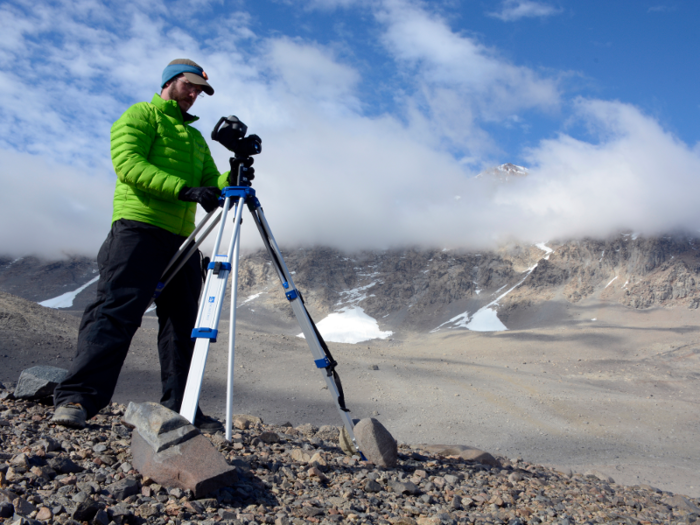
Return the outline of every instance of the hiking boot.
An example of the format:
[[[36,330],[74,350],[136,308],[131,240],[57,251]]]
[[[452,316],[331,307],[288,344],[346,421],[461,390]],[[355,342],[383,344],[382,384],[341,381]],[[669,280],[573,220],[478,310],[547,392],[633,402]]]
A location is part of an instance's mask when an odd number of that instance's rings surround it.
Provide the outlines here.
[[[207,416],[202,413],[198,411],[198,412],[195,418],[194,425],[197,428],[202,432],[213,434],[219,431],[223,432],[224,428],[223,424],[219,421],[211,416]]]
[[[57,407],[53,416],[51,422],[67,427],[79,429],[85,428],[86,424],[86,418],[87,414],[85,409],[79,403],[68,403],[68,404]]]

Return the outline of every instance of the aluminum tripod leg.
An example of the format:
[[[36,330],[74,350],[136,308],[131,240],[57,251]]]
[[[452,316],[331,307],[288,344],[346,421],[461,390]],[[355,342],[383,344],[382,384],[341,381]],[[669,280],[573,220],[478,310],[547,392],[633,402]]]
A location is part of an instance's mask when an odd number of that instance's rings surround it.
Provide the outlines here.
[[[313,356],[317,368],[326,370],[323,373],[326,384],[333,397],[345,428],[357,450],[356,442],[353,429],[354,425],[345,404],[340,380],[335,371],[336,362],[332,360],[326,345],[307,311],[300,293],[296,288],[277,244],[272,234],[259,201],[248,200],[248,205],[268,252],[272,260],[288,299]]]
[[[226,440],[230,442],[232,437],[233,398],[235,351],[236,321],[237,289],[238,277],[238,268],[240,248],[240,233],[236,237],[233,259],[231,293],[231,300],[229,330],[229,337],[227,379],[227,392],[225,430],[225,434]],[[240,231],[240,221],[238,221],[235,226]],[[240,201],[239,208],[243,209],[243,203]]]
[[[215,340],[228,276],[233,270],[232,298],[229,334],[229,353],[226,422],[226,437],[230,442],[231,436],[236,310],[237,280],[239,253],[241,216],[244,203],[248,205],[266,248],[311,351],[317,368],[323,369],[327,387],[332,394],[345,428],[356,447],[352,421],[346,408],[340,380],[335,370],[336,363],[306,309],[301,294],[296,288],[259,203],[252,188],[246,187],[228,187],[223,190],[226,200],[211,262],[209,267],[193,337],[197,338],[180,414],[194,423],[210,343]],[[236,199],[234,227],[227,255],[218,255],[224,228],[227,211],[232,198]]]
[[[198,224],[193,232],[183,243],[176,254],[172,257],[162,275],[147,309],[150,307],[170,281],[195,252],[220,220],[222,215],[220,208],[208,213],[202,221]],[[213,215],[215,219],[210,223],[198,240],[195,240],[196,235],[203,229]]]
[[[227,197],[224,203],[219,229],[200,302],[200,307],[197,319],[192,334],[196,341],[180,412],[183,417],[194,423],[210,343],[216,340],[227,280],[232,268],[231,263],[232,255],[240,234],[240,222],[243,206],[243,200],[239,199],[235,206],[235,214],[234,229],[227,253],[223,255],[218,253],[222,238],[227,214],[232,197]]]

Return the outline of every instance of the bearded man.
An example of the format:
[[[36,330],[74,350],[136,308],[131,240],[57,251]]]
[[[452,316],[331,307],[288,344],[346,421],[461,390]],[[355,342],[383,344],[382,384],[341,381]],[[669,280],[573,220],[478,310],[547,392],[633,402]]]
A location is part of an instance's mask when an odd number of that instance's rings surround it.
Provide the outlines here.
[[[117,177],[114,199],[111,230],[99,252],[97,260],[100,274],[96,299],[85,309],[79,331],[77,352],[67,376],[55,389],[53,422],[67,427],[80,428],[110,402],[133,336],[139,326],[167,264],[195,227],[196,205],[200,204],[208,213],[219,205],[220,189],[227,185],[228,173],[220,174],[200,132],[190,125],[199,118],[188,113],[198,96],[215,94],[207,75],[199,65],[189,59],[175,59],[164,69],[161,80],[161,94],[156,93],[151,101],[134,104],[111,127],[111,154]],[[196,252],[155,300],[159,328],[157,341],[162,389],[161,404],[177,412],[182,402],[194,345],[190,335],[196,319],[202,282],[200,254]],[[198,409],[194,424],[202,430],[212,432],[223,428],[216,419],[206,416]]]

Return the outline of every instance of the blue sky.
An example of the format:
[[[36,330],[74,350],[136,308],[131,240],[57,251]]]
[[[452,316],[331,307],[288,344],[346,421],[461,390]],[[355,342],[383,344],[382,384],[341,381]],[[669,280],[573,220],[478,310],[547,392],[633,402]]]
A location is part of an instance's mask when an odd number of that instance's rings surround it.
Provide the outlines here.
[[[150,99],[159,88],[160,71],[172,58],[189,57],[203,65],[217,94],[198,101],[191,111],[201,117],[197,127],[207,136],[220,115],[235,114],[263,138],[263,153],[256,160],[258,192],[278,241],[283,244],[329,244],[350,249],[412,245],[488,247],[511,238],[534,243],[584,235],[605,236],[624,228],[651,235],[680,228],[698,230],[700,218],[696,201],[700,172],[698,68],[694,61],[700,38],[694,28],[700,18],[700,3],[688,1],[437,0],[284,0],[107,2],[96,0],[35,2],[15,1],[0,3],[0,167],[2,224],[2,247],[7,254],[96,253],[109,227],[114,176],[109,155],[109,126],[131,103]],[[507,161],[530,168],[529,176],[506,185],[474,176],[484,169]],[[228,154],[219,144],[210,145],[220,170],[226,170]],[[258,247],[254,231],[244,231],[243,246]]]

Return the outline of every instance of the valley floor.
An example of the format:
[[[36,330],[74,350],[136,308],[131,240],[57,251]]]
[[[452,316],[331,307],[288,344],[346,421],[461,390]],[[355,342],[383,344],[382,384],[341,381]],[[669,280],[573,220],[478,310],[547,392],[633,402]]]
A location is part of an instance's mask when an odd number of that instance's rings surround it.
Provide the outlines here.
[[[438,443],[471,445],[499,455],[582,472],[597,470],[624,484],[645,484],[694,497],[700,497],[700,403],[700,333],[697,310],[680,309],[633,311],[617,305],[572,306],[558,328],[484,333],[461,330],[424,334],[397,334],[390,340],[378,340],[354,345],[331,343],[330,348],[338,362],[347,402],[354,418],[377,417],[397,439],[407,444]],[[235,363],[235,412],[254,414],[271,424],[341,424],[339,417],[304,340],[294,336],[299,330],[286,321],[264,327],[239,322]],[[149,347],[155,339],[155,321],[146,321],[128,358],[115,401],[158,399],[158,361]],[[211,350],[202,396],[204,410],[222,418],[225,408],[227,349],[227,326],[221,326],[223,334]]]

